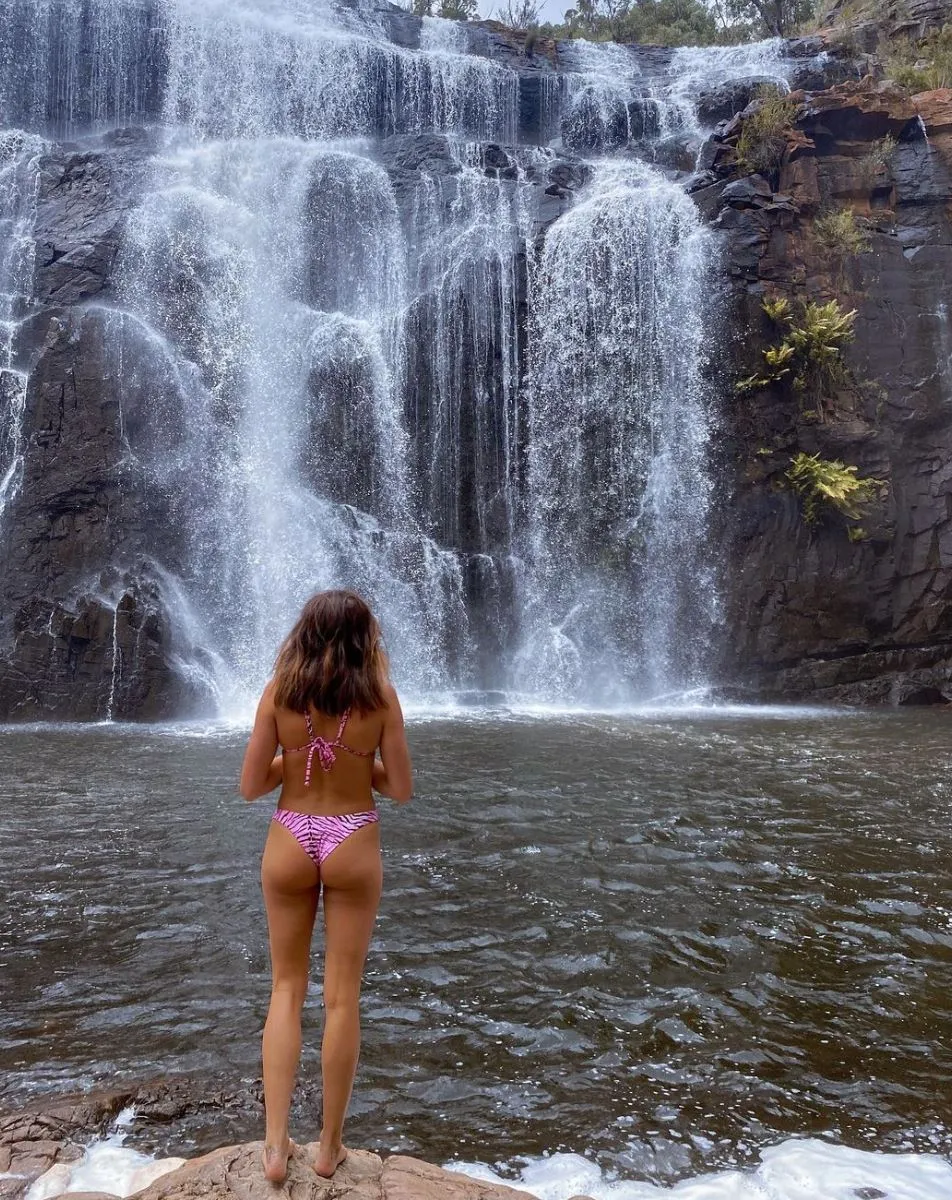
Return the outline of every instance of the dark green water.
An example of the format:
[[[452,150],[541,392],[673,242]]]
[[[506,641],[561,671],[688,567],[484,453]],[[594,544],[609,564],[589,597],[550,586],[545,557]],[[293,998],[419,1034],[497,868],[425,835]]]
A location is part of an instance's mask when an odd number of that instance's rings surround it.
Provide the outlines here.
[[[753,1157],[759,1147],[793,1135],[818,1135],[859,1147],[952,1151],[952,712],[896,714],[420,719],[409,730],[418,771],[417,797],[407,809],[383,806],[386,889],[366,979],[363,1054],[349,1134],[355,1145],[409,1151],[438,1162],[455,1156],[492,1161],[562,1149],[592,1154],[609,1170],[664,1181]],[[143,1144],[185,1150],[258,1134],[258,1038],[268,999],[268,961],[256,867],[272,805],[245,805],[234,793],[244,738],[237,731],[62,727],[0,730],[4,790],[0,813],[0,1075],[5,1100],[122,1080],[187,1075],[196,1093],[225,1090],[225,1105],[140,1136]],[[296,1137],[313,1137],[317,1120],[320,971],[317,951]]]

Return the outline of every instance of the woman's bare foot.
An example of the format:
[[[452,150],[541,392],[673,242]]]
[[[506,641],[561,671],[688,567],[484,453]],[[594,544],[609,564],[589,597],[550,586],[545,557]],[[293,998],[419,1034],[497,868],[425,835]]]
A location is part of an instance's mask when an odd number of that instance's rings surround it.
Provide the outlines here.
[[[273,1183],[283,1183],[286,1177],[288,1160],[291,1150],[291,1144],[289,1140],[282,1149],[266,1143],[262,1152],[262,1163],[266,1180]]]
[[[316,1156],[312,1165],[316,1173],[323,1178],[329,1178],[333,1176],[337,1168],[346,1159],[348,1151],[342,1144],[333,1145],[320,1142]]]

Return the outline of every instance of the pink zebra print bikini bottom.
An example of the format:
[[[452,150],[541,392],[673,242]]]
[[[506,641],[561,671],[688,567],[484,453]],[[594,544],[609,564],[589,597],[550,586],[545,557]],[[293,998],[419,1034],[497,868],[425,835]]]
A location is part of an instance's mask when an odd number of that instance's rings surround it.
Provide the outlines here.
[[[362,827],[379,822],[377,810],[372,810],[350,814],[322,816],[277,808],[272,819],[288,829],[319,869],[326,858],[352,834]]]

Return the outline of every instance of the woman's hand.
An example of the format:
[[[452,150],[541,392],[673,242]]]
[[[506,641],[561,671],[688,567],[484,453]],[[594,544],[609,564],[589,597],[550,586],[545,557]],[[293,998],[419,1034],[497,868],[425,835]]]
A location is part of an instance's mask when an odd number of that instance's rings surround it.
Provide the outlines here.
[[[269,683],[263,693],[257,709],[254,726],[248,744],[242,767],[239,790],[245,801],[252,801],[274,790],[283,780],[283,758],[277,754],[278,740],[273,700],[273,685]]]
[[[371,785],[379,794],[387,796],[402,804],[410,800],[412,793],[412,767],[406,739],[402,710],[395,690],[389,685],[385,690],[387,707],[380,744],[380,761],[373,761]]]

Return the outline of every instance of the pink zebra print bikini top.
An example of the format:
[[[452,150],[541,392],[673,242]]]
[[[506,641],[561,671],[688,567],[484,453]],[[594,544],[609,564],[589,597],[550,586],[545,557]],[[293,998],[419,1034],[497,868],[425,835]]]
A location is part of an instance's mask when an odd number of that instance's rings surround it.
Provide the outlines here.
[[[315,735],[311,716],[309,710],[304,713],[309,740],[303,746],[283,749],[285,754],[303,752],[307,752],[304,786],[309,786],[314,755],[317,754],[322,771],[329,772],[336,759],[336,750],[343,750],[358,757],[372,757],[376,751],[361,751],[346,745],[342,740],[343,733],[351,712],[349,708],[343,713],[334,741],[329,741],[320,735]]]

